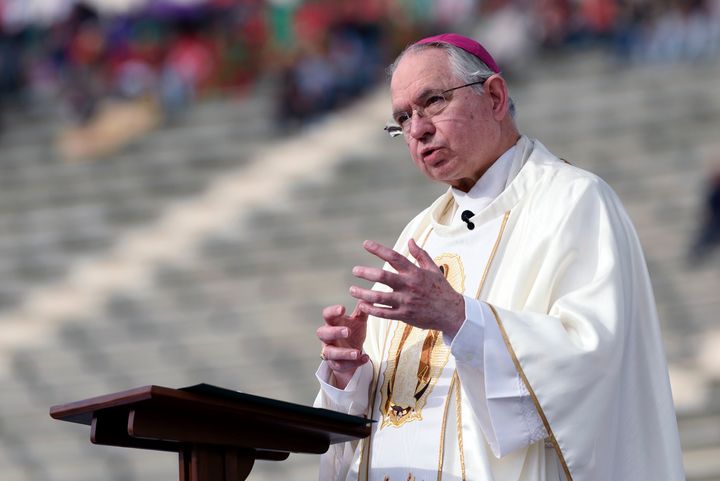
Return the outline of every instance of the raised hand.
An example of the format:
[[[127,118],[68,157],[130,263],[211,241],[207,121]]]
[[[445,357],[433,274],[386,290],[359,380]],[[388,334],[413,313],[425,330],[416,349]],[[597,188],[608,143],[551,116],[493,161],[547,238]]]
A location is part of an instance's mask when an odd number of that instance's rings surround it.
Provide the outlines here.
[[[350,287],[350,294],[360,301],[358,308],[366,314],[388,319],[399,320],[420,328],[439,330],[451,336],[455,335],[465,319],[465,308],[463,296],[454,290],[427,252],[421,248],[411,239],[408,243],[409,251],[419,264],[414,264],[403,255],[374,241],[366,241],[362,244],[367,251],[390,264],[397,272],[393,272],[378,268],[357,266],[352,270],[355,277],[384,284],[391,288],[393,292],[382,292],[355,286]]]
[[[346,316],[345,307],[341,305],[330,306],[323,309],[322,315],[325,322],[316,332],[317,336],[323,345],[321,355],[333,373],[334,385],[343,390],[358,367],[369,360],[368,354],[362,354],[362,347],[366,336],[367,314],[361,310],[362,302],[358,302],[352,314]]]

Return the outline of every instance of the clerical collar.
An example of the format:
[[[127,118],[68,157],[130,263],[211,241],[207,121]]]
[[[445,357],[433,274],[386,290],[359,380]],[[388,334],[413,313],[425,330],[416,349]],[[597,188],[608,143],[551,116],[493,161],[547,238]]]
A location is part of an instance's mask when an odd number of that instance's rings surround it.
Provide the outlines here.
[[[451,191],[457,205],[451,224],[459,222],[466,222],[461,219],[461,216],[464,211],[470,211],[474,214],[476,214],[486,207],[505,189],[515,153],[516,146],[514,145],[501,156],[497,159],[468,192],[464,192],[453,187]]]

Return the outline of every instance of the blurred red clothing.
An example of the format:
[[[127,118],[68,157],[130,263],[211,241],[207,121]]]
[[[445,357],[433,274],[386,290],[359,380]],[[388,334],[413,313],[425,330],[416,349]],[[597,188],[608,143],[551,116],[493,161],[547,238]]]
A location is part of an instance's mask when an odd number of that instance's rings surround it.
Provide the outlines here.
[[[187,35],[176,40],[170,48],[168,54],[166,61],[167,65],[174,69],[183,79],[189,85],[201,90],[209,86],[213,80],[217,65],[217,58],[212,45],[206,40],[195,36]]]
[[[596,33],[606,33],[611,32],[616,21],[618,13],[618,7],[615,0],[583,0],[580,6],[580,12],[585,22],[586,26]]]
[[[294,18],[294,28],[296,36],[300,41],[313,45],[317,45],[321,44],[334,20],[335,16],[335,8],[328,3],[320,2],[310,2],[302,5],[296,10]]]
[[[69,48],[69,56],[72,62],[76,65],[92,65],[102,60],[105,42],[104,34],[98,25],[93,23],[87,23],[80,26],[77,32],[72,39]]]

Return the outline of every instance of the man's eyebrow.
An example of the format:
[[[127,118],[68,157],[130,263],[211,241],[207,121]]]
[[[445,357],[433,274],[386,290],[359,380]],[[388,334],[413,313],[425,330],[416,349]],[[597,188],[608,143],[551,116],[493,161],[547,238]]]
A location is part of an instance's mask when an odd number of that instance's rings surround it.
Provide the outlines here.
[[[421,103],[431,95],[439,93],[443,91],[443,89],[439,88],[424,88],[420,93],[415,99],[416,104],[417,103]]]
[[[412,103],[417,105],[422,104],[425,99],[433,94],[436,94],[444,91],[440,88],[428,88],[423,89],[417,97],[415,97]],[[402,109],[393,110],[393,117],[399,114],[407,112],[411,109],[409,108],[400,108]]]

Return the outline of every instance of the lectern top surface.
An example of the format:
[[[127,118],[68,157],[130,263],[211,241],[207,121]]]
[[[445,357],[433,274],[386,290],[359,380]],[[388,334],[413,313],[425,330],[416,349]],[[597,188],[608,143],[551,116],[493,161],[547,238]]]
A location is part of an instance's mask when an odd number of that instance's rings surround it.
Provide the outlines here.
[[[237,468],[241,460],[248,473],[255,459],[281,460],[287,458],[287,453],[319,454],[326,452],[330,445],[364,438],[370,434],[372,421],[323,409],[319,409],[201,384],[181,389],[150,385],[51,407],[50,414],[55,419],[90,425],[90,441],[95,444],[180,453],[181,481],[235,481],[242,478]]]
[[[200,384],[179,389],[150,385],[51,407],[50,414],[55,419],[88,425],[92,424],[94,415],[100,412],[126,412],[142,410],[168,410],[182,413],[188,416],[199,416],[213,413],[237,420],[252,420],[263,419],[270,425],[294,426],[298,429],[331,433],[331,440],[336,441],[351,437],[363,437],[369,435],[371,420],[334,411],[297,404],[239,392],[207,384]]]

